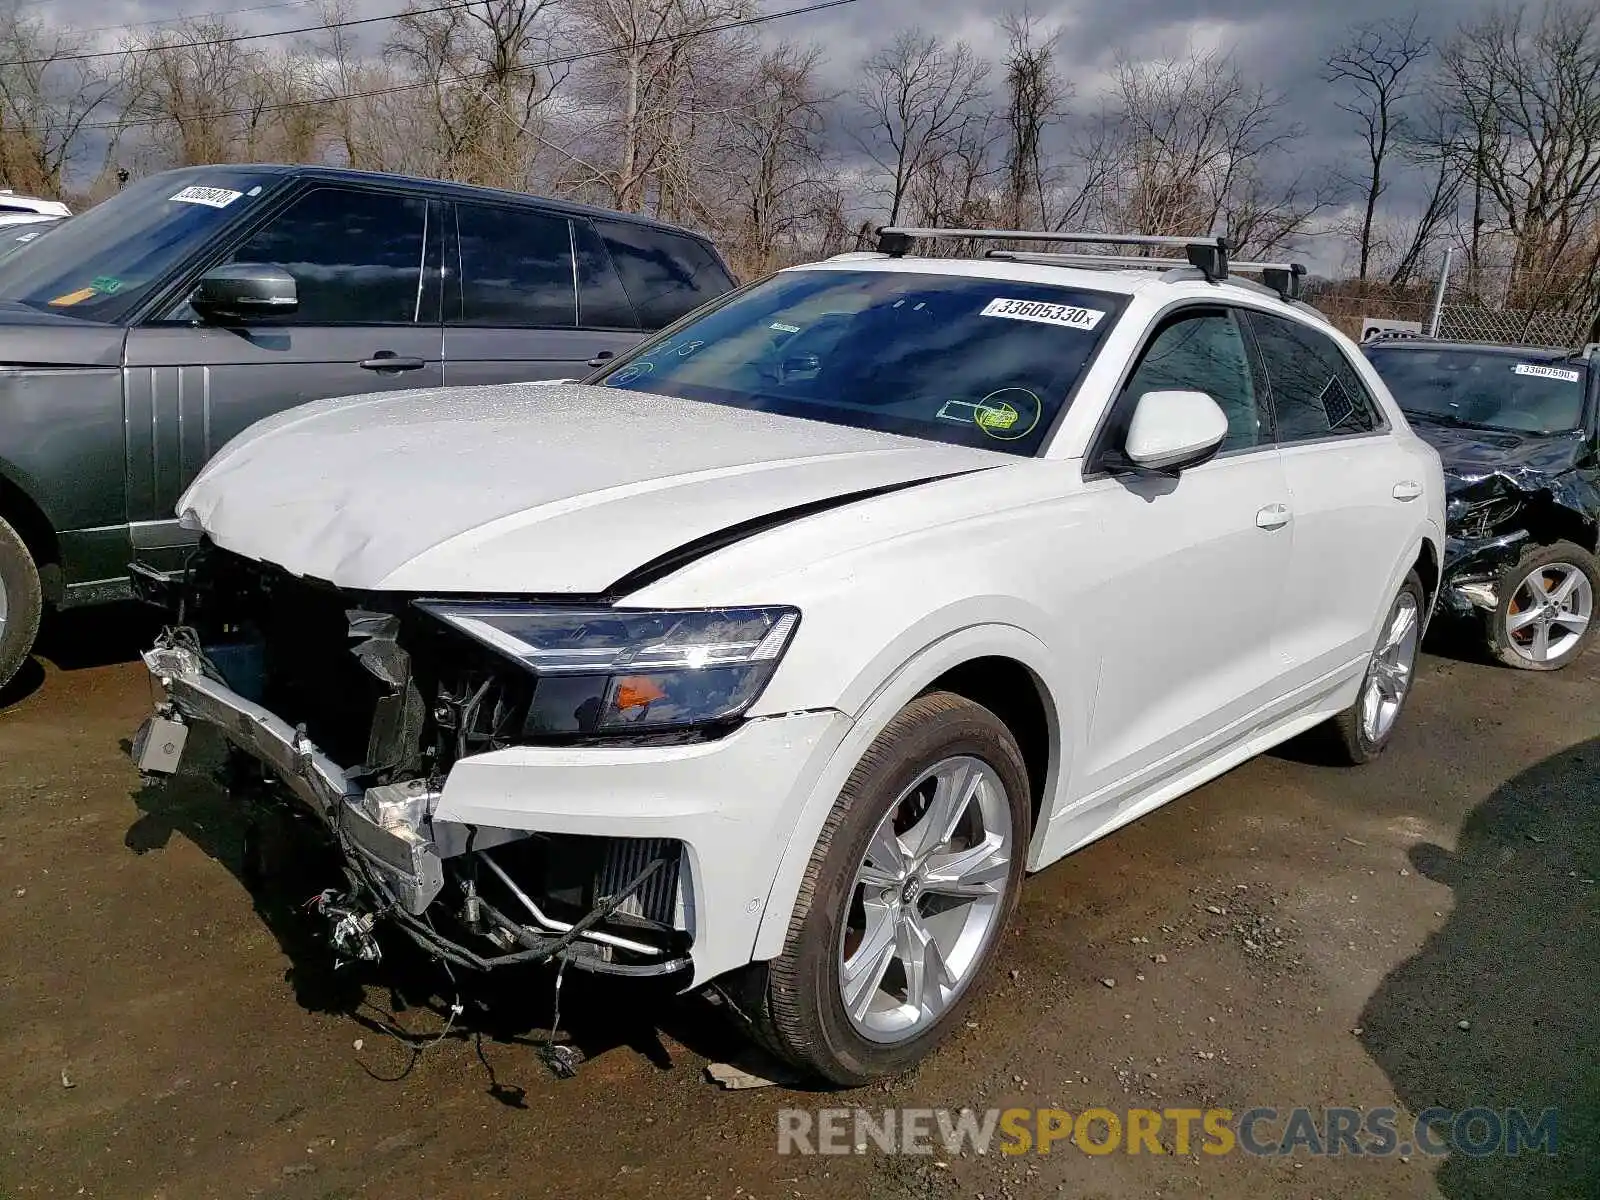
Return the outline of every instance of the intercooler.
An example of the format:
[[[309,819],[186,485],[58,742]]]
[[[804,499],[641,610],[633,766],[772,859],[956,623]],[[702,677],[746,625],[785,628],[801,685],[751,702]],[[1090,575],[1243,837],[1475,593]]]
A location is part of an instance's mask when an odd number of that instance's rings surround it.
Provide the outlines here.
[[[620,891],[656,858],[667,858],[667,866],[656,871],[617,910],[619,915],[634,917],[677,928],[685,927],[679,885],[681,842],[670,839],[610,838],[596,880],[597,897],[611,896]]]

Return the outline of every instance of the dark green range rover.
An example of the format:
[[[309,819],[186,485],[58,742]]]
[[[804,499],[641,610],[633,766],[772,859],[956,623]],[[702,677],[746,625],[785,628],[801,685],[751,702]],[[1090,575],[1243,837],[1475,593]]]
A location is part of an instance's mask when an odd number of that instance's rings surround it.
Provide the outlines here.
[[[0,686],[10,679],[32,648],[43,605],[78,606],[127,596],[130,559],[167,571],[180,568],[192,536],[177,525],[173,504],[207,459],[249,424],[278,410],[322,397],[406,388],[579,377],[734,284],[708,240],[650,220],[515,193],[320,167],[228,165],[184,169],[149,177],[0,260]]]

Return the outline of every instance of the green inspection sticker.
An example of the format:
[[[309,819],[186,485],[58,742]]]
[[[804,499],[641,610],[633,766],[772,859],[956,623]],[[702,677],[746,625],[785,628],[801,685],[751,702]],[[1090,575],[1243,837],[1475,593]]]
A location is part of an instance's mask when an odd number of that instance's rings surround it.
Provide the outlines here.
[[[101,276],[92,279],[89,286],[99,293],[106,295],[114,295],[122,287],[122,281],[118,278],[107,276]]]

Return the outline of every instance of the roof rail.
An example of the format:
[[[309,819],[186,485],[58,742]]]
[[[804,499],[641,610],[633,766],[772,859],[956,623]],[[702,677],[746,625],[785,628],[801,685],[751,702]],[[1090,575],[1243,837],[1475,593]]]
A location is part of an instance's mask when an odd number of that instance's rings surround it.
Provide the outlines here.
[[[885,226],[878,229],[878,250],[894,257],[901,257],[910,252],[917,240],[947,238],[981,241],[1030,241],[1087,245],[1121,245],[1160,249],[1182,249],[1188,263],[1201,271],[1209,281],[1219,282],[1227,278],[1229,245],[1225,237],[1189,237],[1056,231],[895,227]],[[1116,265],[1137,267],[1142,264],[1139,256],[1130,256]],[[1168,259],[1161,265],[1175,265],[1176,261]]]
[[[1440,340],[1429,334],[1405,329],[1378,329],[1370,332],[1363,342],[1375,342],[1389,340]]]

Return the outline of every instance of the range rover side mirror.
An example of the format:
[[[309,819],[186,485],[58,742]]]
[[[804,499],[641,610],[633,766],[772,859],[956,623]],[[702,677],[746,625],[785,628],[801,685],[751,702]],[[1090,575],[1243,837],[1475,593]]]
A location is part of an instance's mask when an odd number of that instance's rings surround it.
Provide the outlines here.
[[[1217,403],[1205,392],[1182,390],[1146,392],[1138,401],[1129,426],[1123,449],[1126,468],[1136,471],[1174,475],[1210,460],[1218,451],[1228,431],[1227,417]]]
[[[298,309],[297,285],[293,277],[282,268],[271,264],[231,263],[214,267],[201,278],[189,302],[190,306],[202,320],[212,323],[247,322],[255,318],[290,314]]]

